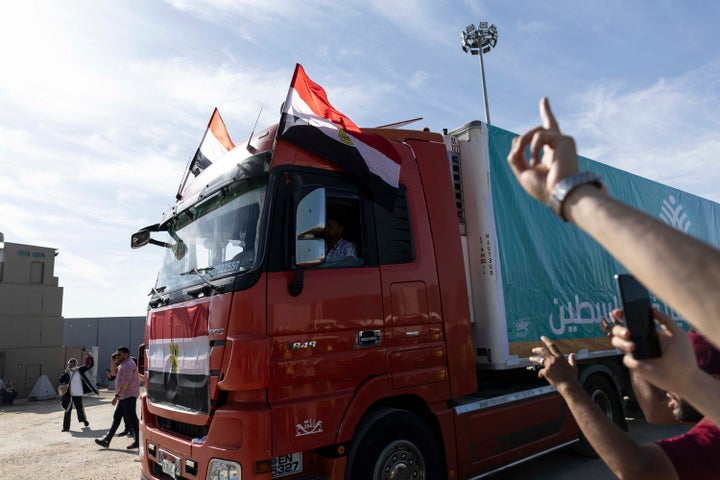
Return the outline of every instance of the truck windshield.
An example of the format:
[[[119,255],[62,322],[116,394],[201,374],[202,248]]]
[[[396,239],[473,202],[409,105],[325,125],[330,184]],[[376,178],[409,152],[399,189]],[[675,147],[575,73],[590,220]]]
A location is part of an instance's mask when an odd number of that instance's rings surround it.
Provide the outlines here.
[[[267,176],[257,178],[245,179],[224,187],[173,217],[167,225],[167,243],[171,246],[166,252],[163,264],[157,278],[156,289],[169,292],[192,285],[205,282],[223,276],[248,270],[254,265],[256,258],[259,223],[267,186]]]

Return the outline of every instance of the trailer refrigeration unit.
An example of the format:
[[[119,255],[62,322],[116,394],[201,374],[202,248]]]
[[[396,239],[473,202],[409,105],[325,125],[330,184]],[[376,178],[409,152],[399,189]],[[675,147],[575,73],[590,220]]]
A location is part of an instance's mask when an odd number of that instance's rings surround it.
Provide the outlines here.
[[[599,318],[618,306],[612,275],[624,269],[578,229],[562,222],[521,190],[504,160],[515,134],[477,121],[443,134],[399,129],[364,129],[362,133],[384,138],[400,160],[399,182],[390,206],[380,205],[365,183],[332,161],[277,135],[277,125],[256,134],[199,173],[159,223],[133,234],[133,247],[151,243],[164,245],[165,255],[149,305],[144,344],[138,357],[147,391],[141,396],[141,461],[143,478],[224,479],[475,479],[569,444],[587,448],[563,399],[528,367],[530,350],[543,334],[556,341],[564,353],[578,352],[581,382],[597,403],[617,424],[624,425],[622,402],[626,384],[620,360],[599,327]],[[717,204],[581,157],[581,170],[592,170],[604,179],[610,194],[717,246],[717,234],[705,220],[719,215]],[[327,217],[341,222],[345,239],[357,245],[357,255],[338,262],[325,257],[323,230]],[[164,232],[165,240],[151,238],[152,232]]]

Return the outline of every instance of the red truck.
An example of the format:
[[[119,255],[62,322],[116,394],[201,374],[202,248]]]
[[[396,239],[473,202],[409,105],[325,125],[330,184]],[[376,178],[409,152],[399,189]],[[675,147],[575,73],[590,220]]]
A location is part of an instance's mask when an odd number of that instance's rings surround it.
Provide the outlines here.
[[[530,369],[529,354],[541,334],[554,338],[564,352],[579,351],[580,381],[607,415],[624,427],[622,396],[627,393],[620,359],[598,327],[599,317],[617,305],[611,276],[619,267],[579,231],[561,222],[519,190],[504,160],[514,134],[477,121],[443,134],[423,130],[365,129],[390,141],[401,160],[399,185],[392,209],[376,204],[364,185],[334,163],[276,137],[277,125],[258,133],[201,172],[159,223],[134,233],[132,247],[153,243],[167,249],[150,301],[144,343],[139,356],[146,392],[141,395],[141,477],[147,479],[476,479],[547,452],[574,444],[587,449],[562,398]],[[322,231],[330,217],[342,223],[344,238],[355,245],[357,254],[335,263],[326,258]],[[621,172],[602,174],[611,189],[614,181],[645,181]],[[164,242],[151,238],[152,232],[166,232]]]

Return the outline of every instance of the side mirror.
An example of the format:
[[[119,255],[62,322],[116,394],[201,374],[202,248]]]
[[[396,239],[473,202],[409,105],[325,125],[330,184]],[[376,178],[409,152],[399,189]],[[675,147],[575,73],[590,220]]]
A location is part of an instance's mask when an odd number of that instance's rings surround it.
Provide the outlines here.
[[[163,244],[151,239],[151,232],[155,232],[159,231],[159,224],[155,224],[143,228],[138,231],[131,236],[131,248],[134,249],[140,248],[150,243],[159,244],[164,246]]]
[[[140,248],[146,245],[150,242],[150,235],[151,237],[150,231],[146,230],[142,230],[135,233],[131,236],[131,248],[134,249]]]
[[[325,188],[316,188],[302,198],[298,203],[296,210],[295,225],[295,256],[297,267],[310,267],[323,264],[325,260],[325,243],[324,238],[326,211]]]

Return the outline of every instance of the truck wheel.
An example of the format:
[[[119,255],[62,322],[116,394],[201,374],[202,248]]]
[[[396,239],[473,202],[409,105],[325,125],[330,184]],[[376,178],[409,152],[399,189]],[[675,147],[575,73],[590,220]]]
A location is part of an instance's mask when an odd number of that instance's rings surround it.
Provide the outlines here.
[[[593,401],[610,420],[626,432],[627,426],[621,401],[614,385],[604,376],[599,374],[589,376],[584,385],[584,388]],[[597,457],[597,454],[592,447],[583,434],[581,433],[579,442],[573,448],[575,452],[586,456]]]
[[[345,476],[345,480],[433,480],[443,478],[440,453],[433,431],[418,417],[411,413],[399,409],[381,408],[371,413],[369,417],[363,421],[356,434],[349,454]]]

